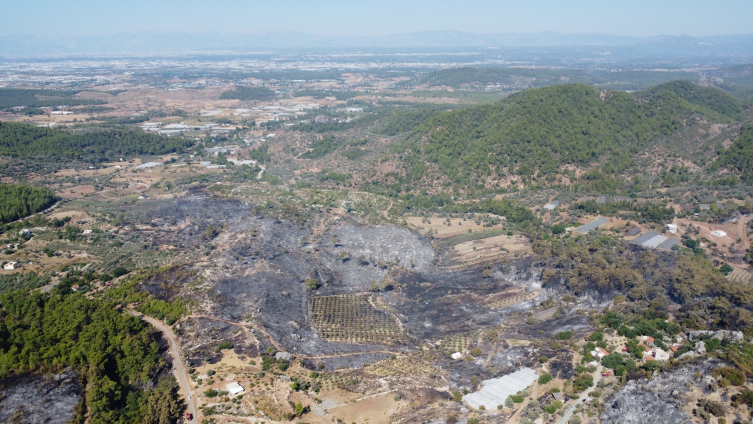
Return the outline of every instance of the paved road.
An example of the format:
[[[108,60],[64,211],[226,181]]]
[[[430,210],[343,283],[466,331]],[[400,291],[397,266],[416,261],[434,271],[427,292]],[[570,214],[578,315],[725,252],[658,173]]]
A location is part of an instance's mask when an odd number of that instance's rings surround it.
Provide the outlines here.
[[[598,384],[602,377],[602,365],[598,365],[597,369],[594,374],[594,382],[593,386],[589,388],[585,391],[579,394],[579,399],[577,399],[558,422],[557,424],[566,424],[572,416],[575,409],[578,405],[586,401],[589,397],[588,395],[592,392],[597,388]]]
[[[196,410],[193,399],[188,399],[191,395],[190,386],[185,366],[180,354],[179,346],[173,333],[170,328],[162,322],[150,317],[138,313],[134,311],[128,310],[132,315],[146,321],[162,332],[164,336],[168,339],[171,353],[173,357],[173,362],[180,386],[186,398],[187,408],[186,412],[189,412],[194,418],[193,422],[196,422]]]

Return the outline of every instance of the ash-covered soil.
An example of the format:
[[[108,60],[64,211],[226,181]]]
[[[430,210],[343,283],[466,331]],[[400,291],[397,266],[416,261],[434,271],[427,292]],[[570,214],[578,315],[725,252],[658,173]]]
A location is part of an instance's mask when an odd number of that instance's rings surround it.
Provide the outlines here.
[[[556,318],[548,319],[537,325],[526,325],[520,312],[536,307],[542,299],[558,294],[541,287],[539,273],[530,259],[452,268],[437,266],[433,247],[426,238],[414,231],[391,225],[368,226],[354,218],[330,221],[322,227],[317,219],[290,221],[258,215],[251,203],[215,197],[204,193],[191,193],[172,202],[146,208],[136,205],[126,213],[142,224],[140,235],[154,246],[173,245],[186,256],[179,266],[144,283],[144,289],[162,299],[186,298],[197,301],[192,313],[228,322],[190,319],[181,330],[184,346],[192,361],[216,361],[222,354],[214,349],[221,339],[230,341],[239,353],[252,354],[265,351],[271,342],[260,332],[250,336],[242,328],[256,327],[269,335],[277,345],[294,353],[312,358],[310,363],[323,364],[328,368],[356,367],[385,358],[388,352],[413,351],[447,336],[508,324],[506,338],[537,339],[567,329],[577,333],[588,331],[587,318],[568,309]],[[379,290],[370,301],[374,307],[386,311],[409,336],[397,344],[329,342],[322,339],[308,316],[311,297],[350,294],[370,294],[375,287]],[[454,368],[450,379],[459,385],[471,374],[486,378],[534,361],[541,352],[532,348],[503,348],[490,343],[495,356],[484,362],[459,364],[449,361],[438,366]],[[306,279],[318,280],[318,288],[309,291],[305,284]]]
[[[629,381],[625,386],[606,401],[600,419],[602,423],[638,424],[650,422],[673,424],[678,424],[690,422],[690,417],[681,408],[689,401],[683,397],[691,387],[699,384],[696,378],[696,374],[709,375],[712,369],[722,365],[717,359],[708,361],[692,363],[660,374],[654,378]]]
[[[0,422],[7,423],[39,424],[48,423],[60,423],[74,421],[76,405],[81,401],[82,392],[77,375],[72,371],[68,370],[62,373],[51,376],[40,376],[27,374],[0,381]]]

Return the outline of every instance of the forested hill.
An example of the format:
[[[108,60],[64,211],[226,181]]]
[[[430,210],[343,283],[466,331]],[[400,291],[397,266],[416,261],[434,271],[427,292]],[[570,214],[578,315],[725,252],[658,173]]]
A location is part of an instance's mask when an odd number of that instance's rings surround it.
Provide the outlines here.
[[[733,119],[743,119],[746,115],[741,101],[729,94],[717,88],[699,86],[688,80],[679,80],[661,84],[641,93],[642,97],[647,98],[663,91],[670,91],[676,94],[683,99],[697,105],[706,107],[714,111]]]
[[[439,114],[429,119],[409,134],[404,141],[393,146],[394,152],[400,154],[406,174],[399,179],[403,188],[430,185],[439,177],[459,188],[481,187],[487,179],[496,180],[509,174],[525,178],[556,176],[566,164],[587,169],[597,161],[603,163],[607,159],[617,173],[635,164],[633,158],[648,142],[666,137],[684,126],[684,119],[692,115],[701,116],[714,122],[732,122],[739,114],[738,103],[733,102],[718,89],[705,89],[688,93],[681,84],[634,94],[621,91],[602,91],[592,86],[579,84],[567,84],[523,91],[510,96],[503,102]],[[438,171],[439,175],[428,175]]]
[[[44,128],[18,123],[0,122],[0,156],[27,158],[77,159],[95,161],[106,161],[126,156],[145,155],[159,155],[181,151],[193,145],[193,141],[179,137],[168,137],[124,129],[116,129],[76,134],[57,129]]]

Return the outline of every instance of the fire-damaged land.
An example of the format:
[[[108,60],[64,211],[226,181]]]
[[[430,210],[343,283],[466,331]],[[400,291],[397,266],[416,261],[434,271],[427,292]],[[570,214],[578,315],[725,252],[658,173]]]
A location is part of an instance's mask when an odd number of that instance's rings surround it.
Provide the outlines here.
[[[142,118],[94,116],[61,129],[29,125],[18,112],[0,124],[2,174],[0,309],[0,422],[159,423],[533,423],[750,422],[753,403],[753,295],[749,227],[753,205],[749,159],[753,146],[750,102],[741,93],[701,81],[675,81],[630,94],[575,83],[523,90],[495,103],[467,103],[491,94],[473,91],[472,80],[459,93],[429,84],[445,74],[438,72],[435,79],[360,75],[390,86],[387,92],[367,96],[346,73],[285,92],[273,88],[284,79],[269,78],[263,87],[227,87],[159,92],[161,102],[173,96],[205,102],[206,111],[150,111]],[[132,113],[140,88],[130,86],[125,91],[85,97]],[[443,102],[419,103],[414,85],[429,93],[436,90]],[[49,99],[39,93],[23,93],[27,101]],[[307,104],[304,115],[280,111]],[[412,98],[386,106],[388,97]],[[34,112],[35,124],[47,118]]]

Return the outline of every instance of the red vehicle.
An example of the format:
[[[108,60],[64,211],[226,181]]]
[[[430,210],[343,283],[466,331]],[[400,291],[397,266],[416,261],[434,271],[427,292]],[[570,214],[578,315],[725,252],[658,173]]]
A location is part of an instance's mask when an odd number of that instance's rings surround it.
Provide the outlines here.
[[[611,375],[612,374],[611,371],[609,371],[602,373],[603,378],[604,377],[607,377]]]
[[[625,346],[622,350],[623,352],[627,352],[629,350],[628,346]]]
[[[186,419],[187,421],[191,421],[193,418],[192,414],[188,412],[186,412]]]
[[[139,302],[136,302],[132,303],[132,306],[135,307],[139,305]]]

